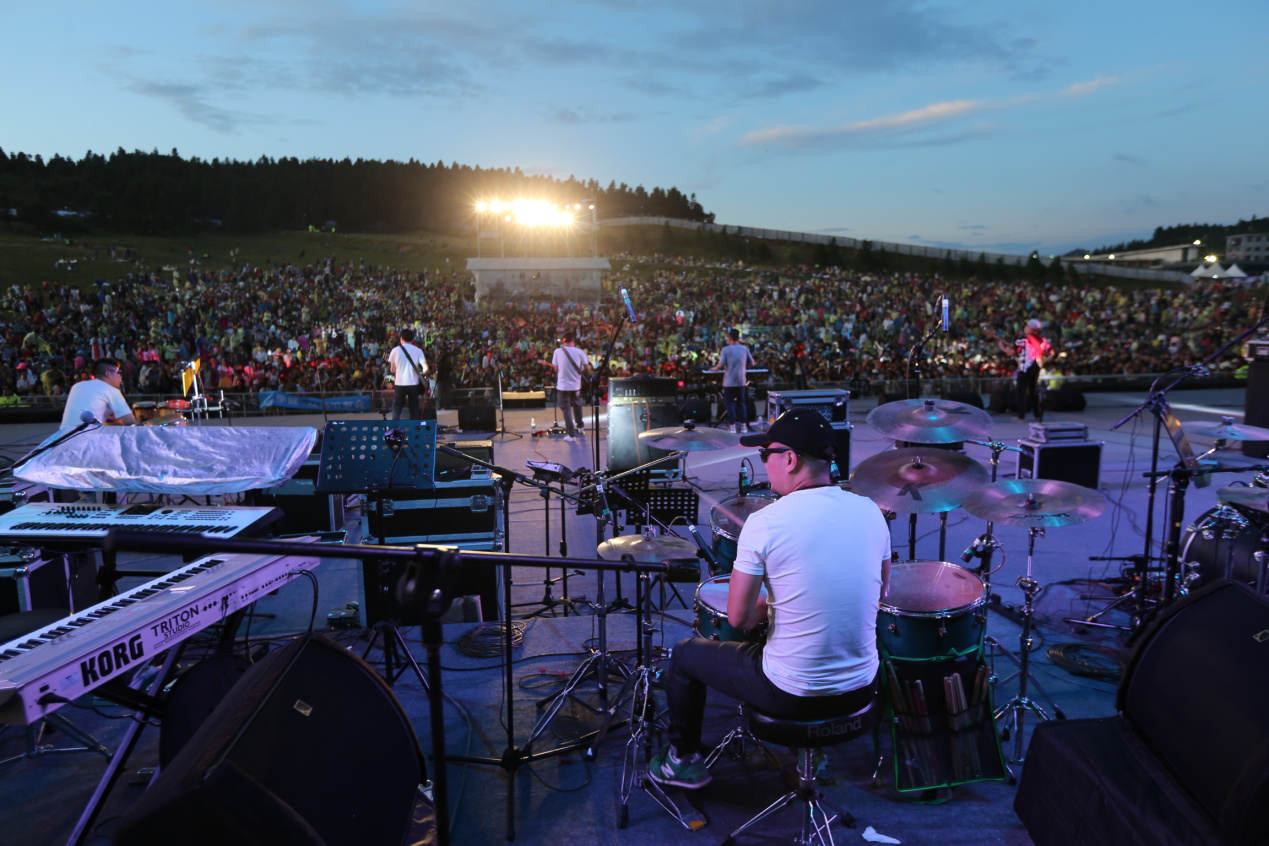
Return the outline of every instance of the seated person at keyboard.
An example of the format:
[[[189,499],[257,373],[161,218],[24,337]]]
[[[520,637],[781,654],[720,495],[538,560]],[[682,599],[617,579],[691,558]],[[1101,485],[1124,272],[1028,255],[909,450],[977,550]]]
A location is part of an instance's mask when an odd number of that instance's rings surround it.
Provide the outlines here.
[[[94,362],[92,370],[94,379],[75,383],[69,392],[61,424],[62,429],[72,428],[84,421],[84,412],[90,413],[94,419],[101,423],[124,425],[137,425],[138,421],[120,390],[123,380],[120,362],[114,358],[101,358]]]
[[[890,529],[880,509],[871,501],[830,484],[830,471],[835,435],[827,420],[812,409],[793,409],[780,416],[767,431],[741,437],[744,446],[758,446],[772,487],[782,498],[747,517],[737,542],[737,554],[728,594],[728,622],[747,632],[766,620],[770,624],[765,642],[736,642],[689,638],[674,645],[666,685],[670,721],[669,742],[649,764],[649,777],[658,783],[688,788],[703,787],[711,778],[701,756],[701,733],[707,689],[712,688],[774,716],[793,719],[817,719],[846,714],[864,707],[875,696],[878,667],[876,619],[891,552]],[[763,602],[759,589],[765,586],[768,598]]]

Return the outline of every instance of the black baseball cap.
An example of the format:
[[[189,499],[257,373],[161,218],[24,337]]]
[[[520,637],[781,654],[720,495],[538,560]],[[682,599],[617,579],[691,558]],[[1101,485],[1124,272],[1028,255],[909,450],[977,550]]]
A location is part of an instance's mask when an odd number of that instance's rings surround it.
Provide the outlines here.
[[[743,446],[762,447],[777,443],[789,447],[801,455],[826,461],[832,461],[835,450],[836,436],[827,419],[817,411],[804,408],[789,410],[779,416],[766,432],[755,433],[742,436],[739,441]]]

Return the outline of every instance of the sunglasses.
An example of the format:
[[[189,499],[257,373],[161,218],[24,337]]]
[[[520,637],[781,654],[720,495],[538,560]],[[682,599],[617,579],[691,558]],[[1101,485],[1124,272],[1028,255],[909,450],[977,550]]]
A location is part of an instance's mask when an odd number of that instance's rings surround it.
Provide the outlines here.
[[[793,450],[789,448],[777,448],[763,447],[758,450],[760,461],[765,464],[770,455],[778,453],[792,452]]]

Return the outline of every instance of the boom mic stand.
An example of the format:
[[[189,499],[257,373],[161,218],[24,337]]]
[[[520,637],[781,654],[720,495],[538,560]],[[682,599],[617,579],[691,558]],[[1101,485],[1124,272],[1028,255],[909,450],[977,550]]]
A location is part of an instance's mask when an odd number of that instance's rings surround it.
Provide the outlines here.
[[[398,599],[422,613],[422,633],[427,655],[427,673],[432,693],[429,697],[433,760],[435,765],[434,790],[438,846],[449,846],[447,762],[500,765],[508,773],[506,801],[507,841],[514,840],[515,772],[522,764],[577,747],[572,746],[530,755],[514,745],[513,679],[510,652],[505,656],[506,722],[508,747],[499,759],[446,755],[445,748],[442,671],[439,649],[443,643],[440,619],[454,598],[452,584],[465,566],[521,566],[544,567],[556,563],[554,559],[496,553],[468,551],[420,544],[412,547],[351,545],[322,545],[321,557],[364,560],[384,558],[407,562],[397,589]],[[207,548],[204,539],[133,531],[113,531],[101,542],[106,549],[202,553]],[[217,551],[304,556],[310,557],[315,553],[311,544],[289,541],[268,541],[231,538],[217,541]],[[645,573],[668,573],[671,566],[661,563],[645,563],[572,560],[591,569]]]

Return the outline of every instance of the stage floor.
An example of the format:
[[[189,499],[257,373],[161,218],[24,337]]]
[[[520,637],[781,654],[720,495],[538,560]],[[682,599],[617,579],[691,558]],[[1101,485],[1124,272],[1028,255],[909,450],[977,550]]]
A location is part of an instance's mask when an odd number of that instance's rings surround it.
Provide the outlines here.
[[[541,699],[554,693],[589,654],[602,620],[611,649],[621,660],[631,660],[637,620],[625,610],[601,618],[593,613],[601,582],[587,564],[613,530],[541,496],[533,487],[517,486],[510,495],[507,539],[511,553],[557,558],[549,577],[581,569],[566,584],[577,613],[544,603],[548,573],[537,567],[512,568],[514,617],[530,615],[514,653],[511,735],[500,659],[465,655],[457,647],[472,623],[447,624],[442,656],[448,754],[492,757],[494,764],[451,765],[448,774],[453,843],[493,843],[507,835],[510,811],[517,840],[534,843],[574,836],[596,843],[663,843],[670,838],[718,840],[782,792],[780,777],[764,760],[720,760],[712,784],[690,799],[708,820],[707,831],[691,834],[637,788],[629,799],[623,831],[619,796],[628,731],[615,727],[591,758],[577,751],[547,755],[510,773],[496,763],[511,747],[528,747]],[[1032,695],[1046,709],[1074,718],[1113,714],[1115,680],[1077,675],[1049,649],[1060,644],[1088,644],[1112,654],[1129,649],[1125,631],[1066,622],[1091,618],[1125,628],[1130,620],[1110,605],[1113,582],[1131,566],[1124,559],[1144,552],[1153,421],[1145,416],[1112,431],[1111,427],[1145,398],[1127,394],[1088,394],[1084,411],[1049,415],[1046,422],[1073,421],[1087,425],[1090,440],[1101,444],[1097,486],[1109,501],[1106,513],[1085,523],[1049,529],[1037,540],[1029,563],[1027,530],[998,524],[994,531],[1002,547],[991,583],[1001,605],[987,616],[987,634],[1016,650],[1021,630],[1008,610],[1024,600],[1016,583],[1028,570],[1039,584]],[[1024,844],[1031,842],[1012,810],[1015,787],[1003,782],[977,782],[936,794],[896,792],[889,759],[880,786],[872,786],[871,744],[861,740],[829,751],[834,784],[825,789],[830,799],[854,812],[860,832],[838,831],[838,842],[854,842],[867,825],[903,843]],[[99,755],[46,755],[0,767],[0,805],[12,843],[63,843],[105,764]],[[555,418],[551,409],[508,409],[500,421],[506,433],[454,433],[454,439],[493,438],[495,464],[527,473],[526,460],[552,461],[574,469],[592,466],[594,431],[570,445],[557,435],[530,437],[530,419],[541,429]],[[957,509],[947,513],[944,537],[939,515],[918,515],[912,551],[907,514],[892,522],[893,541],[902,559],[953,561],[986,529],[983,521]],[[712,506],[736,495],[742,460],[749,456],[758,482],[765,476],[753,450],[739,447],[687,454],[686,481],[700,496],[699,524],[708,539]],[[1210,448],[1212,439],[1196,433],[1227,415],[1242,421],[1243,391],[1197,390],[1174,393],[1170,399],[1197,452]],[[598,685],[588,679],[531,744],[532,753],[545,752],[597,726]],[[251,624],[253,639],[292,635],[308,626],[313,589],[302,579],[262,602],[260,610],[277,616]],[[361,600],[361,573],[354,563],[328,557],[318,569],[318,630],[328,615]],[[1184,519],[1194,521],[1216,505],[1218,487],[1252,480],[1260,460],[1243,456],[1235,444],[1217,457],[1234,471],[1188,493]],[[866,398],[850,405],[852,467],[894,443],[865,422],[875,401]],[[693,585],[687,584],[682,599],[654,618],[658,653],[691,634]],[[395,689],[432,761],[428,701],[417,681],[406,675]],[[117,791],[89,842],[106,842],[113,822],[141,790],[139,776]],[[329,751],[332,768],[319,779],[323,789],[339,784],[334,795],[355,796],[362,780],[338,768],[339,737]],[[76,722],[110,745],[122,731],[122,721],[104,719],[91,711],[66,709]],[[732,702],[712,696],[706,738],[720,738],[735,722]],[[1029,427],[1003,415],[993,415],[992,438],[1014,447]],[[799,816],[790,810],[763,826],[754,843],[794,830]],[[321,415],[234,421],[234,425],[324,425]],[[11,727],[0,736],[0,759],[23,751],[24,733]],[[603,579],[604,600],[631,599],[633,581]],[[151,730],[129,769],[154,765],[157,732]],[[33,440],[48,428],[9,426],[3,439],[11,445]],[[1153,521],[1154,547],[1157,552],[1167,524],[1161,488]],[[1017,475],[1016,453],[1004,452],[998,468],[1000,480]],[[333,633],[360,654],[366,639],[357,629]],[[130,564],[162,570],[171,557],[136,555]],[[1016,678],[997,685],[995,701],[1006,701],[1018,688]],[[986,467],[990,451],[969,443],[964,452]],[[1176,453],[1166,439],[1160,449],[1161,464],[1175,463]],[[423,661],[418,629],[405,630],[414,652]],[[444,410],[439,422],[456,426],[457,413]],[[550,600],[566,595],[559,581],[550,587]],[[1007,679],[1013,667],[1004,659],[999,673]],[[615,681],[609,689],[611,707],[620,688]],[[629,702],[617,705],[618,715],[629,716]],[[601,430],[599,454],[606,461],[606,443]],[[569,560],[559,559],[563,538]],[[1012,758],[1014,739],[1004,749]]]

